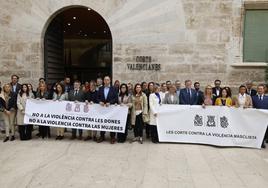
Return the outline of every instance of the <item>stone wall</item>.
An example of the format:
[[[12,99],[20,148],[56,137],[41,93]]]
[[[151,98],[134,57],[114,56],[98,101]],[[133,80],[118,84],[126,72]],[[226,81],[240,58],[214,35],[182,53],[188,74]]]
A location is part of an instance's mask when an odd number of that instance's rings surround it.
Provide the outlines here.
[[[43,48],[43,42],[44,34],[49,23],[60,11],[73,6],[83,6],[92,8],[104,17],[110,27],[113,38],[113,78],[129,82],[138,82],[144,80],[148,81],[183,80],[190,78],[194,81],[199,80],[203,86],[211,82],[215,79],[222,79],[224,85],[236,86],[250,79],[261,83],[264,78],[264,66],[242,66],[242,54],[243,40],[242,35],[244,2],[240,0],[154,0],[80,0],[11,0],[7,1],[1,0],[0,15],[0,80],[4,83],[10,81],[10,75],[14,73],[21,77],[21,82],[31,82],[36,85],[38,78],[43,76],[44,71]],[[161,64],[161,71],[156,72],[144,71],[133,71],[127,69],[127,63],[135,63],[136,56],[151,56],[153,62]],[[267,2],[262,0],[257,2]]]

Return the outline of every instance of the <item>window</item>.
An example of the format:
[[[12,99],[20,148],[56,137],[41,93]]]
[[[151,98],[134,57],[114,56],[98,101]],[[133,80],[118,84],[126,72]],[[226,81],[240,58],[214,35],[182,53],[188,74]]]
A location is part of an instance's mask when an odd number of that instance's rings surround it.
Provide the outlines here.
[[[244,27],[243,57],[244,62],[268,62],[268,9],[264,10],[255,10],[251,9],[253,10],[246,10],[245,14]]]

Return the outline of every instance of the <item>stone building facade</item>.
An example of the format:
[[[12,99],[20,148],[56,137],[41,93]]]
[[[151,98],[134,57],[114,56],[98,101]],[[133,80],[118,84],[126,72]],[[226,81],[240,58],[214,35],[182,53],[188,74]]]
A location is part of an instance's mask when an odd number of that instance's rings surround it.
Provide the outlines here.
[[[21,78],[21,82],[30,82],[36,84],[38,78],[44,76],[44,34],[49,23],[58,13],[69,8],[78,6],[89,7],[99,13],[107,22],[111,30],[113,42],[113,68],[112,75],[114,80],[118,79],[127,82],[153,81],[180,80],[190,79],[200,81],[202,85],[211,84],[216,79],[222,79],[224,85],[236,86],[250,79],[261,83],[264,79],[264,71],[265,63],[243,63],[243,20],[245,4],[264,4],[268,2],[261,0],[256,1],[240,0],[41,0],[1,0],[0,23],[0,80],[4,83],[10,81],[10,74],[18,74]],[[137,65],[139,57],[149,57],[151,62],[146,63],[160,65],[160,70],[133,70],[131,64]]]

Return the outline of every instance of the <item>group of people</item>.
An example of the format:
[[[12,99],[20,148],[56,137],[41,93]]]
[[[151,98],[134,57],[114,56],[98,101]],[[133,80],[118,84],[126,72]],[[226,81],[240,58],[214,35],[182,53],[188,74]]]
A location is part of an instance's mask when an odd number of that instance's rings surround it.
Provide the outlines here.
[[[5,131],[6,137],[3,142],[12,141],[15,139],[15,125],[18,125],[18,129],[21,140],[28,140],[32,138],[32,134],[33,126],[24,124],[23,120],[25,112],[26,100],[30,98],[52,100],[63,100],[84,102],[92,104],[97,103],[104,107],[115,104],[126,105],[129,109],[125,131],[124,133],[118,133],[110,132],[110,144],[117,142],[122,143],[126,141],[129,130],[134,130],[134,137],[130,142],[136,142],[143,143],[143,134],[145,129],[146,138],[155,143],[159,143],[156,120],[158,107],[163,104],[184,105],[202,105],[204,108],[211,105],[243,108],[247,108],[268,109],[268,87],[264,84],[258,84],[257,90],[253,89],[253,82],[248,82],[240,86],[237,95],[233,95],[230,87],[221,87],[221,80],[214,80],[214,86],[208,85],[201,91],[199,82],[196,82],[192,85],[192,80],[186,80],[184,89],[181,86],[181,82],[178,80],[173,83],[170,80],[160,84],[152,82],[145,82],[133,84],[131,83],[121,83],[117,80],[112,84],[109,76],[81,84],[81,81],[75,80],[72,85],[69,77],[65,77],[63,81],[48,86],[44,78],[40,78],[37,90],[35,92],[31,84],[19,84],[19,77],[16,75],[11,75],[11,83],[5,84],[0,88],[0,111],[3,115],[5,126]],[[83,131],[85,135],[84,140],[93,140],[101,144],[105,139],[105,131],[101,131],[98,138],[97,131],[84,130],[80,129],[72,129],[72,134],[71,139],[83,139]],[[50,127],[46,126],[39,126],[39,133],[36,135],[44,138],[50,138]],[[66,129],[60,127],[56,129],[56,140],[63,140]],[[265,142],[268,142],[268,133],[266,132],[262,147],[265,148]]]

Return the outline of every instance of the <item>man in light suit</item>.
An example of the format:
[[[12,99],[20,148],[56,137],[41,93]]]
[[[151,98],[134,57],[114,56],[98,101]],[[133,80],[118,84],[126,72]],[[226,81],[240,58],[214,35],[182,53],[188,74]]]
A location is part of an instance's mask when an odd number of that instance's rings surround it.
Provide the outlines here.
[[[179,99],[180,104],[187,105],[197,105],[197,97],[195,89],[190,88],[192,87],[192,81],[190,80],[186,80],[185,83],[185,88],[183,89],[181,89]]]
[[[257,91],[257,95],[256,95],[252,97],[253,107],[257,109],[268,109],[268,96],[265,96],[264,91],[265,86],[264,84],[260,84],[259,86],[258,84]],[[267,143],[268,136],[268,132],[266,128],[266,131],[264,139],[262,144],[262,148],[263,148],[267,147],[265,145],[265,139]]]
[[[82,102],[86,101],[85,100],[85,93],[81,90],[80,86],[81,88],[81,82],[77,80],[76,80],[73,87],[74,89],[70,91],[68,97],[69,101]],[[77,129],[72,129],[72,135],[71,139],[76,139],[76,137]],[[79,133],[79,140],[83,139],[82,138],[82,129],[78,129]]]

